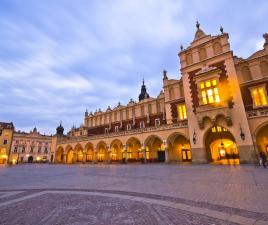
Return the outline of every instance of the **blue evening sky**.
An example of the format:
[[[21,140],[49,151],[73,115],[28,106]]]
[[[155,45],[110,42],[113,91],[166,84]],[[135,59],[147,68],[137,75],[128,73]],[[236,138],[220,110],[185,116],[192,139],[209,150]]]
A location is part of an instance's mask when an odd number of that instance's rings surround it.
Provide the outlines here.
[[[149,93],[153,97],[158,95],[162,88],[162,70],[167,69],[170,78],[180,79],[178,54],[181,42],[186,48],[192,40],[196,29],[195,24],[198,19],[204,32],[215,35],[219,33],[220,24],[224,27],[224,31],[229,33],[231,45],[235,55],[246,58],[257,50],[262,48],[264,41],[262,37],[263,33],[268,32],[267,18],[268,12],[268,0],[187,0],[183,1],[175,0],[42,0],[0,0],[0,121],[12,121],[17,130],[29,131],[35,126],[43,133],[55,133],[55,129],[61,119],[66,131],[73,125],[79,126],[83,121],[85,109],[94,112],[98,107],[105,111],[108,105],[115,107],[119,101],[125,105],[131,98],[137,100],[143,76]]]

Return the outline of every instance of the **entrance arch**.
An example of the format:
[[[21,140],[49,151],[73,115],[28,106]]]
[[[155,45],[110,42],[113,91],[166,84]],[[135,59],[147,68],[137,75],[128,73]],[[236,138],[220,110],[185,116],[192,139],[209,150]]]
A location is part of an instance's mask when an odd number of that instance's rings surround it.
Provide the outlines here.
[[[117,162],[122,160],[123,154],[123,145],[121,141],[117,139],[113,141],[110,146],[111,146],[111,161],[113,162]]]
[[[57,163],[62,163],[63,161],[64,155],[64,151],[63,147],[60,146],[60,148],[59,146],[56,152],[56,158],[55,159]]]
[[[75,148],[76,157],[76,161],[78,162],[82,162],[83,160],[83,149],[81,145],[79,144],[77,144]]]
[[[179,133],[174,133],[170,135],[167,140],[168,146],[168,159],[169,161],[182,162],[191,162],[192,159],[190,147],[190,143],[188,139],[186,137]]]
[[[107,146],[105,142],[102,141],[98,143],[97,148],[97,152],[98,162],[106,162],[108,159],[108,151]]]
[[[94,160],[94,155],[95,157],[94,151],[94,147],[92,143],[87,143],[85,147],[86,153],[86,162],[93,162]]]
[[[165,162],[165,153],[163,141],[157,136],[155,135],[151,135],[145,140],[146,154],[146,160],[149,162]]]
[[[143,156],[141,142],[136,137],[132,137],[128,139],[126,143],[127,149],[127,155],[126,155],[128,163],[129,162],[136,162],[140,160]]]
[[[208,161],[220,164],[239,164],[239,154],[235,139],[231,132],[226,128],[218,125],[211,127],[207,132],[205,136],[205,146],[207,154],[208,160]]]
[[[70,163],[68,164],[74,163],[74,151],[71,146],[68,146],[66,149],[67,154],[66,155],[66,163]]]
[[[262,151],[266,156],[267,158],[268,152],[268,124],[264,124],[264,125],[260,127],[261,128],[257,130],[256,137],[256,142],[259,154]]]

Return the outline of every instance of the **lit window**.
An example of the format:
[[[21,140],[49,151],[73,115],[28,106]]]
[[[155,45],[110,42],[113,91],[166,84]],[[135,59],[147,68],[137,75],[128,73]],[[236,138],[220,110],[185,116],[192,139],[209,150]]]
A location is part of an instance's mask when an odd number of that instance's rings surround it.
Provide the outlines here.
[[[217,80],[215,79],[211,79],[213,80],[208,80],[204,82],[200,83],[201,95],[202,100],[201,102],[203,105],[215,103],[219,103],[220,102],[220,98],[218,89],[217,84]]]
[[[180,120],[188,119],[187,118],[186,108],[185,104],[181,104],[183,105],[178,105],[178,115]]]
[[[251,90],[252,95],[254,104],[254,106],[258,107],[259,106],[266,106],[268,101],[267,100],[267,96],[266,91],[264,87],[256,87]]]

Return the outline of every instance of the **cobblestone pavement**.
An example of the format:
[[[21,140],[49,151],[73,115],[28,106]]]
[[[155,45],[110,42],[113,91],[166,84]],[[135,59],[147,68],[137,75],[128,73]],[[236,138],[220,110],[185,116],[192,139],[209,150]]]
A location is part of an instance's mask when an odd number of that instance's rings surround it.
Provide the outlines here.
[[[162,164],[140,165],[136,164],[128,165],[48,165],[27,164],[11,167],[0,167],[0,224],[141,224],[250,224],[261,225],[268,224],[268,170],[251,166],[182,165],[170,165]]]

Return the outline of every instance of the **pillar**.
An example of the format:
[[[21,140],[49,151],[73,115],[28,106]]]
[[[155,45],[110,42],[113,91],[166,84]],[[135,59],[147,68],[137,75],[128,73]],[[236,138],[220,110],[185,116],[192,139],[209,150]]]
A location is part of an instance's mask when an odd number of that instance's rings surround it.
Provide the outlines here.
[[[75,151],[73,154],[73,162],[71,163],[75,164],[77,161],[77,153]]]
[[[63,155],[63,159],[62,163],[67,163],[67,154],[65,152]]]
[[[122,152],[123,151],[122,153],[123,163],[127,163],[127,148],[125,143],[123,146]]]
[[[82,163],[86,163],[86,152],[83,152],[83,154]]]
[[[111,162],[111,149],[108,145],[107,148],[107,155],[108,153],[107,158],[107,163],[110,164]]]
[[[144,143],[142,143],[142,148],[144,163],[148,162],[147,161],[146,156],[146,147]]]
[[[97,147],[95,147],[94,150],[94,160],[93,161],[94,163],[98,163],[98,154]]]
[[[165,153],[165,163],[168,163],[169,161],[168,148],[167,141],[165,140],[163,140],[164,147]]]

